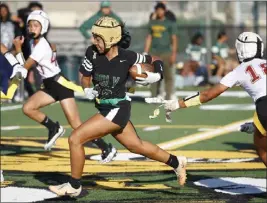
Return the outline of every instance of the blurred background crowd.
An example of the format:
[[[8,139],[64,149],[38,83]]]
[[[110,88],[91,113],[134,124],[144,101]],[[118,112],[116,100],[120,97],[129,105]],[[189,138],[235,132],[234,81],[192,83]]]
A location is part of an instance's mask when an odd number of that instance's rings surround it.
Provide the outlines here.
[[[242,31],[250,31],[257,32],[262,38],[266,47],[266,2],[251,2],[233,1],[223,2],[163,1],[138,2],[126,1],[64,2],[40,1],[8,2],[2,1],[0,7],[1,42],[11,50],[14,37],[22,35],[26,36],[27,31],[26,20],[30,12],[37,9],[46,11],[49,16],[51,25],[46,37],[52,43],[56,43],[58,55],[57,59],[64,75],[79,85],[79,76],[78,69],[87,47],[92,43],[91,28],[94,23],[100,16],[107,15],[113,17],[126,25],[132,37],[131,50],[146,54],[158,55],[164,62],[164,81],[150,87],[152,96],[165,95],[167,99],[175,98],[174,94],[177,89],[183,89],[189,86],[202,86],[213,85],[219,82],[222,77],[238,65],[234,47],[236,38]],[[21,102],[36,91],[40,86],[42,82],[37,72],[33,67],[12,102]],[[12,70],[4,57],[0,55],[1,90],[6,91]],[[23,53],[26,60],[30,54],[30,41],[26,40],[23,47]]]

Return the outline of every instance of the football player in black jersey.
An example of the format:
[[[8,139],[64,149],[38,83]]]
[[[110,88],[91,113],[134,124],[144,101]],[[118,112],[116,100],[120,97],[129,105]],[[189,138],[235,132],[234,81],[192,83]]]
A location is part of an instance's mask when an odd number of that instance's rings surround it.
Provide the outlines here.
[[[162,68],[163,64],[161,60],[148,55],[142,55],[132,51],[121,48],[118,44],[122,37],[122,32],[121,25],[114,19],[110,17],[102,17],[93,25],[92,32],[94,39],[94,45],[89,47],[86,52],[84,60],[80,68],[82,75],[82,83],[86,97],[91,100],[95,100],[95,105],[99,112],[90,118],[80,126],[74,130],[69,138],[69,142],[71,163],[71,177],[69,182],[55,186],[49,186],[50,190],[59,196],[68,195],[73,197],[77,196],[81,193],[82,187],[80,182],[83,170],[85,159],[85,154],[83,145],[87,142],[104,136],[110,134],[119,142],[129,150],[134,153],[143,155],[151,159],[167,164],[173,168],[177,176],[179,184],[184,186],[186,179],[186,166],[187,162],[186,157],[177,157],[169,153],[155,145],[149,142],[141,140],[130,120],[131,104],[131,100],[126,94],[126,82],[129,75],[129,68],[135,64],[144,63],[154,64],[155,73],[147,72],[147,78],[140,79],[137,83],[142,84],[150,84],[159,81],[162,77]],[[89,88],[92,80],[94,88]]]

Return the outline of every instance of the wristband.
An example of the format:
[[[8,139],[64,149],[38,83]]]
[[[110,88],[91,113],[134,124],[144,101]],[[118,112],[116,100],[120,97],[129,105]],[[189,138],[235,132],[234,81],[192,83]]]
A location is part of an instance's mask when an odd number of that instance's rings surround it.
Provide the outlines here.
[[[19,52],[16,56],[17,61],[21,64],[19,65],[24,65],[25,61],[24,57],[22,53],[23,52]]]
[[[13,67],[17,64],[19,64],[19,63],[15,57],[14,58],[14,54],[13,56],[10,52],[8,52],[4,54],[5,57],[12,67]]]
[[[161,77],[161,81],[163,78],[163,62],[161,60],[157,60],[152,63],[154,67],[155,71],[153,72],[158,73],[159,73]]]
[[[184,98],[183,100],[186,106],[188,107],[200,105],[202,104],[200,101],[200,93],[198,92],[197,94]]]

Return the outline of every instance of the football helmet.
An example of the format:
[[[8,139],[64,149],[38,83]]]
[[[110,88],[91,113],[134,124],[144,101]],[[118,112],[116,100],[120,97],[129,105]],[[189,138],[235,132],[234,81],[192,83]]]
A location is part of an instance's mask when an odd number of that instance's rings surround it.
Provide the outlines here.
[[[264,46],[261,38],[258,34],[251,32],[244,32],[240,34],[236,40],[235,47],[236,47],[237,55],[239,62],[245,62],[251,60],[255,58],[262,58],[263,56]]]
[[[109,49],[112,46],[116,44],[121,40],[122,36],[122,31],[121,26],[119,22],[113,18],[107,16],[103,16],[96,21],[92,28],[92,34],[96,35],[102,38],[105,44],[105,49]]]
[[[27,24],[28,24],[30,20],[34,20],[38,21],[41,25],[42,26],[41,33],[39,34],[44,35],[46,33],[47,33],[49,25],[49,20],[48,16],[44,11],[40,10],[36,10],[32,12],[31,12],[28,17],[27,20]]]

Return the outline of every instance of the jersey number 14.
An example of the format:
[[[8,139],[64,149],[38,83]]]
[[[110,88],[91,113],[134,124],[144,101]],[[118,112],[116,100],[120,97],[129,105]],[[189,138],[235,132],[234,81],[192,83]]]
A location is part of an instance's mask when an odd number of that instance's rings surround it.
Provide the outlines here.
[[[246,73],[249,73],[251,77],[251,82],[254,83],[258,81],[260,78],[261,80],[261,76],[258,74],[257,73],[253,67],[252,66],[248,66],[246,69]],[[262,63],[261,65],[260,63],[260,67],[261,67],[264,74],[266,75],[267,73],[267,65],[266,63]]]

